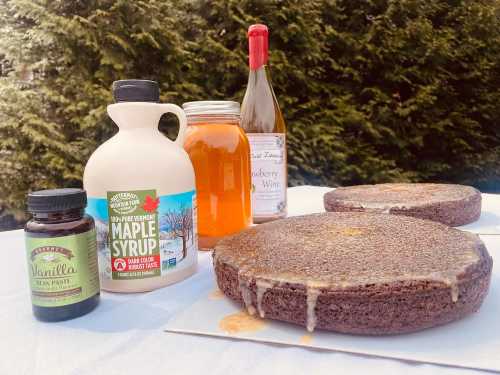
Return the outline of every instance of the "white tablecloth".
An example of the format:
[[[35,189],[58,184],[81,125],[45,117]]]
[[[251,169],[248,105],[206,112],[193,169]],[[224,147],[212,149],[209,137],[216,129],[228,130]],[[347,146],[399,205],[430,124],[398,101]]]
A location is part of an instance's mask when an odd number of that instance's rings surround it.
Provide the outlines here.
[[[0,232],[0,251],[2,262],[0,277],[0,375],[35,374],[161,374],[288,374],[435,374],[464,374],[485,372],[445,367],[339,353],[215,338],[168,333],[162,331],[161,327],[176,313],[193,301],[181,298],[170,298],[184,288],[201,288],[196,275],[181,283],[149,293],[122,295],[102,292],[101,303],[95,311],[83,317],[60,323],[42,323],[35,320],[31,311],[23,235],[22,231]],[[291,215],[322,211],[322,195],[328,188],[300,187],[289,189],[289,207]],[[200,267],[210,267],[209,253],[200,253]],[[500,240],[500,236],[487,236],[489,240]]]

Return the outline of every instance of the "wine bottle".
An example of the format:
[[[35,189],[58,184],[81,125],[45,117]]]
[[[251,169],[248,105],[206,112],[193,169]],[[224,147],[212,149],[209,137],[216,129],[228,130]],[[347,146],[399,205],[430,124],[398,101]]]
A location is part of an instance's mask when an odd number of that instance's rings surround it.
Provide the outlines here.
[[[251,156],[252,206],[253,222],[260,223],[285,217],[287,213],[287,200],[286,196],[287,180],[286,135],[286,126],[274,92],[271,83],[267,65],[268,57],[268,30],[266,26],[261,24],[256,24],[249,27],[248,31],[249,45],[249,75],[247,88],[243,100],[241,114],[241,124],[249,139]]]

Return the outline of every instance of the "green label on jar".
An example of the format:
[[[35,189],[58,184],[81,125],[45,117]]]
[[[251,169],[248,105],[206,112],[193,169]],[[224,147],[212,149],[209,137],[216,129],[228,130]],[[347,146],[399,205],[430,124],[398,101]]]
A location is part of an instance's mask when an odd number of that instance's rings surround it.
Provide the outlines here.
[[[141,279],[161,275],[160,242],[157,210],[160,198],[156,196],[156,190],[138,190],[134,191],[112,191],[107,193],[109,221],[109,237],[111,252],[111,267],[113,280]]]
[[[95,229],[81,234],[49,238],[37,238],[26,235],[26,244],[28,264],[28,270],[32,295],[32,303],[37,306],[50,307],[63,306],[83,301],[93,296],[99,292],[99,283]]]

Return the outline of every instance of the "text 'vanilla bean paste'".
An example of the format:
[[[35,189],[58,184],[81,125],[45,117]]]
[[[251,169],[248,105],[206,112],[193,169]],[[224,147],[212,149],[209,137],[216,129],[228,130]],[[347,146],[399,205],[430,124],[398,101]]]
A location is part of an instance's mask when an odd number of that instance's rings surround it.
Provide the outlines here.
[[[28,210],[34,217],[25,225],[26,248],[33,309],[35,317],[43,321],[58,321],[70,319],[86,314],[97,306],[100,294],[97,255],[95,226],[93,218],[83,213],[87,203],[85,190],[77,189],[56,189],[32,192],[28,196]]]

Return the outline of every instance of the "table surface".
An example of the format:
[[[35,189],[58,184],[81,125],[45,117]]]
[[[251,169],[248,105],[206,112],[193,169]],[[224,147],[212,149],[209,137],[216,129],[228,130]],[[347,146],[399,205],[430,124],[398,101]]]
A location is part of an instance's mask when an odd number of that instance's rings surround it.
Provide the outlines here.
[[[170,297],[174,294],[178,297],[180,288],[198,288],[197,275],[181,283],[152,292],[139,294],[124,294],[102,293],[101,303],[95,311],[87,315],[70,321],[54,323],[40,323],[32,317],[25,255],[23,231],[0,232],[0,251],[3,255],[3,270],[0,274],[0,374],[14,375],[19,374],[133,374],[138,373],[201,374],[267,374],[271,373],[296,374],[374,374],[468,374],[484,372],[341,353],[200,336],[177,334],[163,332],[162,328],[171,317],[194,301]],[[309,187],[289,188],[289,214],[298,214],[323,211],[322,195],[329,188]],[[200,267],[208,267],[210,262],[209,253],[199,253]],[[500,236],[487,236],[489,240],[500,240]]]

